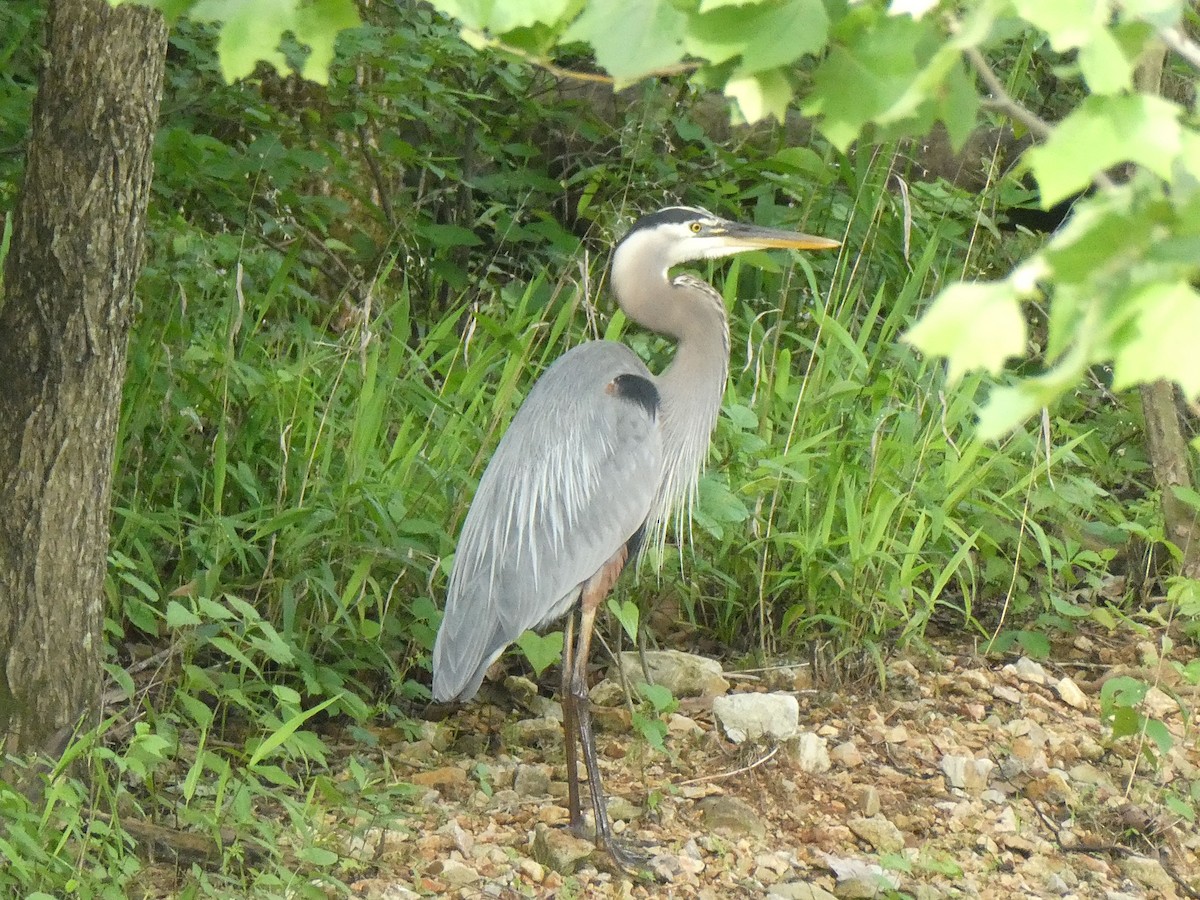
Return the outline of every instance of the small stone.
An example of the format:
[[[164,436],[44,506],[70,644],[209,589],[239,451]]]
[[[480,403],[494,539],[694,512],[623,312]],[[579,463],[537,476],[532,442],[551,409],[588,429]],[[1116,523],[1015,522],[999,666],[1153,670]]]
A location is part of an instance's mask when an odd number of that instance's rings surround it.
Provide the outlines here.
[[[877,789],[873,786],[867,785],[860,790],[857,801],[857,805],[859,809],[865,816],[870,817],[880,814],[881,804]]]
[[[607,795],[606,800],[606,809],[611,820],[628,822],[639,818],[642,814],[642,810],[626,798],[618,795]]]
[[[535,860],[527,858],[521,858],[518,863],[518,870],[531,882],[535,884],[541,884],[545,879],[545,870],[544,866]]]
[[[617,681],[606,678],[597,683],[589,692],[589,699],[591,704],[596,707],[616,707],[625,704],[626,693]]]
[[[802,732],[791,744],[791,755],[798,768],[809,774],[819,774],[827,771],[832,767],[826,740],[811,732]]]
[[[720,663],[708,658],[675,650],[647,651],[644,655],[647,672],[643,672],[642,655],[636,651],[627,651],[619,654],[619,665],[634,684],[645,680],[647,673],[652,683],[668,688],[675,697],[704,696],[716,697],[729,691],[729,683],[723,678]],[[619,681],[619,672],[612,676]]]
[[[1081,763],[1074,766],[1068,771],[1068,775],[1071,780],[1079,784],[1098,786],[1106,786],[1111,784],[1109,777],[1101,770],[1089,763]]]
[[[677,738],[705,734],[704,730],[694,719],[678,713],[674,713],[669,716],[667,723],[668,734]]]
[[[852,741],[845,741],[834,747],[829,753],[831,761],[846,768],[855,768],[863,764],[864,759],[857,747]]]
[[[1002,685],[996,685],[992,687],[992,695],[1015,705],[1020,705],[1022,698],[1021,692],[1014,688]]]
[[[434,863],[429,870],[429,874],[433,875],[451,886],[460,887],[471,883],[479,879],[479,874],[472,868],[453,858],[447,858]]]
[[[1143,702],[1143,708],[1149,716],[1160,720],[1179,712],[1181,707],[1176,700],[1156,686],[1152,686],[1146,693]]]
[[[525,747],[550,747],[562,739],[562,722],[545,717],[520,720],[505,728],[505,742],[511,745]]]
[[[858,859],[836,857],[826,852],[824,856],[826,863],[836,876],[835,893],[837,897],[848,898],[875,898],[895,890],[899,887],[899,881],[884,871],[881,866]]]
[[[798,730],[799,704],[794,695],[783,693],[766,693],[762,694],[739,694],[715,697],[713,701],[713,712],[729,739],[735,743],[758,739],[765,736],[780,740],[785,740],[794,736]]]
[[[431,770],[417,773],[410,778],[410,782],[415,785],[434,788],[441,790],[463,786],[467,784],[467,773],[462,769],[455,766],[446,766]]]
[[[1062,896],[1070,892],[1071,888],[1059,872],[1047,872],[1044,877],[1044,883],[1048,891],[1056,895]]]
[[[1037,685],[1043,685],[1047,683],[1048,677],[1043,667],[1035,661],[1023,655],[1012,668],[1017,678],[1022,681]]]
[[[910,736],[906,727],[902,724],[891,727],[886,730],[883,735],[885,742],[895,744],[909,742]]]
[[[535,698],[539,696],[537,685],[525,676],[511,675],[504,679],[504,687],[514,702],[528,709]]]
[[[486,804],[489,810],[497,812],[513,812],[520,808],[523,802],[521,796],[514,789],[502,789],[494,792]]]
[[[706,827],[712,831],[721,831],[733,836],[751,835],[761,837],[765,835],[766,831],[761,815],[747,803],[736,797],[720,796],[712,796],[701,800],[697,805]]]
[[[987,708],[983,703],[970,702],[963,705],[963,711],[966,717],[972,721],[976,722],[980,722],[987,716],[988,712]]]
[[[904,836],[894,824],[882,815],[877,815],[867,818],[852,818],[846,823],[854,834],[869,845],[877,852],[882,854],[893,853],[902,850],[905,844]]]
[[[547,869],[565,875],[573,874],[582,862],[590,857],[594,848],[592,842],[577,838],[567,831],[552,828],[540,823],[535,826],[534,837],[530,847],[530,854],[535,861]]]
[[[759,853],[755,858],[755,864],[758,868],[767,870],[778,876],[790,871],[792,868],[792,864],[789,858],[784,854],[780,852]]]
[[[769,900],[837,900],[836,896],[818,886],[805,882],[799,881],[775,884],[771,887],[766,895]]]
[[[1072,707],[1081,710],[1087,710],[1089,703],[1088,698],[1069,676],[1064,676],[1055,685],[1055,689],[1062,701]]]
[[[548,771],[542,766],[521,764],[517,766],[514,775],[513,788],[521,798],[530,798],[547,796],[550,792],[550,777]]]
[[[950,785],[972,795],[980,795],[987,787],[988,779],[994,766],[993,762],[987,759],[979,760],[969,757],[949,755],[942,758],[940,766]]]
[[[1171,896],[1175,890],[1174,882],[1158,860],[1140,856],[1131,856],[1119,860],[1119,867],[1126,876],[1146,887],[1161,893],[1162,895]]]

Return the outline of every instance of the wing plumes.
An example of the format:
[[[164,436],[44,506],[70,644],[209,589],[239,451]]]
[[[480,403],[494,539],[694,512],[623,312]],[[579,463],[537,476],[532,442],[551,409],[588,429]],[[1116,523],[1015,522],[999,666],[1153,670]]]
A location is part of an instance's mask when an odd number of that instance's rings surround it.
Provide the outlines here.
[[[437,699],[468,698],[476,692],[488,664],[526,629],[537,628],[560,618],[578,598],[580,587],[640,528],[649,513],[661,468],[661,441],[654,410],[604,391],[614,378],[627,373],[649,379],[645,366],[627,348],[613,342],[593,342],[576,348],[558,360],[535,385],[502,439],[482,479],[463,526],[450,579],[445,613],[434,650],[434,694]]]

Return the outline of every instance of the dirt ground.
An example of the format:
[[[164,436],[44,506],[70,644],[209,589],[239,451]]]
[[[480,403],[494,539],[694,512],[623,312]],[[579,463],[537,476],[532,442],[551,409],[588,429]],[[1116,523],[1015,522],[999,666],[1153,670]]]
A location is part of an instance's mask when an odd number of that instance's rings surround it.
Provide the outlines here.
[[[669,723],[664,752],[650,749],[623,703],[596,707],[602,771],[617,829],[651,852],[650,876],[630,877],[566,832],[565,770],[561,734],[552,720],[535,716],[556,710],[546,693],[516,697],[499,685],[438,723],[429,722],[418,741],[380,740],[394,778],[415,785],[409,804],[325,824],[363,869],[353,888],[359,898],[458,897],[699,897],[1131,898],[1200,896],[1200,830],[1189,818],[1200,805],[1200,753],[1190,715],[1197,691],[1178,671],[1195,649],[1149,630],[1142,635],[1094,633],[1063,639],[1047,660],[988,659],[942,642],[890,664],[883,688],[813,687],[809,667],[784,665],[750,673],[725,673],[735,692],[784,690],[800,700],[800,728],[820,739],[732,744],[714,721],[711,698],[683,698]],[[1100,717],[1102,685],[1119,676],[1152,686],[1138,710],[1167,730],[1115,739]]]

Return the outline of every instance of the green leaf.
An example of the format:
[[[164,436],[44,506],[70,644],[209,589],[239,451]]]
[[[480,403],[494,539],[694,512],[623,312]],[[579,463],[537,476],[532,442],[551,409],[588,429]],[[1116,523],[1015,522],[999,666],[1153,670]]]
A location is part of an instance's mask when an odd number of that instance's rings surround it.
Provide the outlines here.
[[[1105,681],[1101,688],[1100,700],[1102,715],[1111,715],[1114,710],[1119,707],[1132,708],[1141,703],[1149,688],[1147,684],[1130,676],[1115,676]]]
[[[981,440],[995,440],[1006,434],[1045,405],[1044,396],[1026,381],[1010,386],[1000,386],[993,388],[980,410],[977,431]]]
[[[638,690],[647,701],[651,703],[656,712],[660,714],[670,711],[678,707],[677,702],[669,688],[662,685],[656,685],[643,682],[638,684]]]
[[[1182,15],[1183,5],[1183,0],[1122,0],[1120,7],[1124,15],[1140,19],[1158,27],[1164,28],[1173,26],[1178,24]]]
[[[1001,372],[1006,360],[1024,353],[1026,344],[1026,326],[1016,292],[1009,282],[956,283],[942,291],[921,319],[903,338],[927,355],[943,356],[947,359],[948,377],[953,383],[969,371],[982,368],[994,374]]]
[[[334,703],[341,699],[341,693],[330,697],[317,706],[298,712],[267,736],[254,751],[247,765],[251,769],[291,737],[302,724]]]
[[[329,67],[333,61],[336,37],[340,32],[357,26],[360,22],[354,0],[315,0],[297,9],[292,30],[297,40],[311,49],[300,74],[305,78],[320,84],[327,84]]]
[[[608,0],[600,3],[590,3],[567,30],[563,41],[584,41],[594,48],[597,62],[613,77],[619,87],[630,83],[643,75],[675,65],[684,57],[683,37],[687,27],[687,16],[670,0]]]
[[[310,864],[318,866],[330,866],[338,863],[339,857],[337,853],[326,848],[313,846],[309,846],[301,849],[299,855],[301,859]]]
[[[619,602],[614,598],[608,598],[607,606],[611,614],[618,620],[629,639],[636,644],[638,635],[640,612],[637,606],[634,602],[627,600]]]
[[[195,613],[183,606],[177,600],[170,600],[166,609],[166,622],[169,628],[178,628],[201,625],[201,620]]]
[[[1101,30],[1109,15],[1109,4],[1101,0],[1013,0],[1013,4],[1018,15],[1046,33],[1054,50],[1061,52],[1086,45],[1097,31]]]
[[[1049,640],[1044,634],[1023,630],[1018,632],[1017,640],[1028,654],[1035,659],[1045,659],[1049,657],[1051,648]]]
[[[532,27],[542,23],[554,25],[566,16],[567,12],[576,6],[574,0],[437,0],[431,4],[444,13],[475,29],[501,35],[514,29]]]
[[[1043,204],[1048,207],[1088,186],[1097,174],[1119,163],[1128,161],[1143,166],[1165,180],[1171,177],[1173,164],[1181,152],[1183,132],[1179,120],[1181,110],[1177,105],[1156,96],[1138,94],[1117,96],[1089,96],[1055,128],[1045,144],[1029,151],[1028,159],[1041,191]]]
[[[823,4],[818,0],[785,0],[751,7],[726,7],[691,17],[684,43],[685,52],[717,65],[740,56],[739,72],[749,75],[791,64],[803,55],[816,53],[824,47],[828,34],[829,19]]]
[[[835,45],[813,75],[812,93],[804,108],[805,114],[821,116],[820,129],[837,149],[845,151],[867,123],[891,108],[902,98],[919,71],[913,49],[926,32],[922,24],[906,16],[882,19],[873,27],[854,35],[852,40]]]
[[[782,71],[776,70],[747,75],[735,75],[725,84],[724,93],[735,101],[741,114],[747,123],[757,122],[770,116],[782,122],[792,97],[792,87]]]
[[[700,0],[699,13],[705,14],[715,10],[730,7],[742,7],[755,5],[759,5],[772,2],[772,0]]]
[[[550,632],[543,636],[531,631],[525,631],[515,642],[538,675],[561,658],[563,647],[563,633],[559,631]]]
[[[1155,719],[1148,719],[1145,724],[1146,735],[1154,742],[1160,756],[1168,754],[1176,742],[1165,724]]]
[[[1100,29],[1094,34],[1089,42],[1080,47],[1077,58],[1083,75],[1091,91],[1096,94],[1109,94],[1131,90],[1134,61],[1130,59],[1112,32],[1107,29]]]
[[[1152,382],[1161,378],[1176,381],[1190,399],[1200,396],[1200,357],[1196,352],[1196,339],[1200,332],[1200,294],[1186,282],[1149,284],[1129,301],[1136,311],[1133,315],[1134,334],[1117,348],[1114,362],[1113,389],[1120,390],[1137,383]]]

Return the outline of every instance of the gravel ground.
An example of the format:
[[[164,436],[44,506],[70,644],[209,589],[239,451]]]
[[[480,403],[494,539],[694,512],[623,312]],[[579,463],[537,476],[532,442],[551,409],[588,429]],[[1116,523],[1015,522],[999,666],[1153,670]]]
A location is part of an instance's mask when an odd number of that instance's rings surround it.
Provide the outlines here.
[[[783,665],[754,673],[724,673],[734,692],[785,693],[799,700],[801,736],[789,740],[730,742],[713,718],[711,697],[685,697],[669,721],[664,751],[653,750],[638,732],[620,693],[605,685],[594,690],[601,764],[617,829],[652,848],[651,877],[629,877],[565,830],[565,771],[556,703],[519,678],[425,728],[420,741],[381,741],[393,778],[414,785],[411,803],[327,824],[343,854],[361,859],[363,875],[352,887],[360,898],[457,897],[701,897],[1127,898],[1200,896],[1200,830],[1188,819],[1200,801],[1200,750],[1189,717],[1197,692],[1179,672],[1195,650],[1158,632],[1081,635],[1055,646],[1050,661],[988,659],[944,645],[890,663],[884,689],[812,688],[807,667]],[[1136,735],[1116,740],[1101,720],[1100,699],[1104,683],[1119,675],[1152,685],[1140,711],[1167,726],[1156,742]]]

